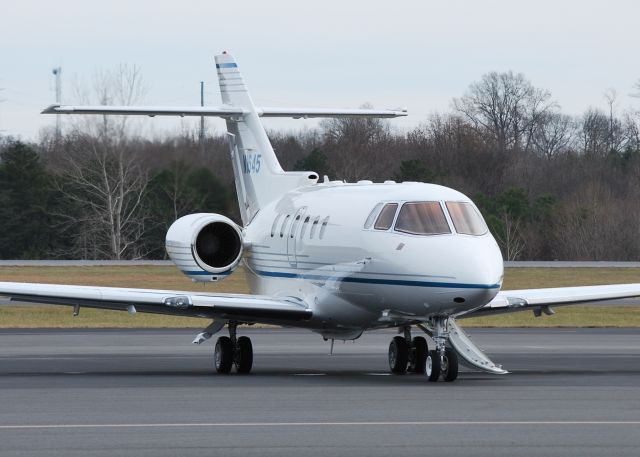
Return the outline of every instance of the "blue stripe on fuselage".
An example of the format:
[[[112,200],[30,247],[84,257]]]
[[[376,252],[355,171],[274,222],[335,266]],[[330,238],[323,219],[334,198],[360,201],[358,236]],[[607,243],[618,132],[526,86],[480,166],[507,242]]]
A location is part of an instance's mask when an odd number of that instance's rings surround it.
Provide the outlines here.
[[[270,277],[275,277],[295,279],[324,280],[329,280],[334,279],[340,282],[386,285],[408,286],[419,287],[442,288],[469,289],[496,289],[501,287],[500,284],[478,284],[456,283],[423,281],[364,278],[350,276],[338,278],[332,276],[328,276],[312,274],[303,274],[284,272],[279,272],[256,270],[259,275]]]
[[[223,63],[219,64],[216,64],[216,68],[237,68],[237,64],[235,63]]]

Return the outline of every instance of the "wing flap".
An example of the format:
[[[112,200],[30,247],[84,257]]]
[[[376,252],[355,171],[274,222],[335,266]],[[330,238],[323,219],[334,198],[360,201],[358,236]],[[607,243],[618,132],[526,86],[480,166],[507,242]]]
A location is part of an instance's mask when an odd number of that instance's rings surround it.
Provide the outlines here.
[[[305,303],[293,297],[273,297],[243,294],[224,294],[181,291],[64,285],[0,282],[0,296],[5,296],[14,301],[62,305],[78,305],[95,308],[122,310],[126,310],[128,306],[134,305],[138,311],[151,313],[216,318],[236,318],[251,321],[271,321],[276,320],[297,321],[310,319],[312,313]]]
[[[609,300],[638,297],[640,296],[640,284],[620,284],[614,285],[550,288],[521,290],[501,291],[493,300],[483,307],[464,315],[464,317],[473,317],[481,315],[486,315],[506,313],[554,305],[558,306],[594,303]]]

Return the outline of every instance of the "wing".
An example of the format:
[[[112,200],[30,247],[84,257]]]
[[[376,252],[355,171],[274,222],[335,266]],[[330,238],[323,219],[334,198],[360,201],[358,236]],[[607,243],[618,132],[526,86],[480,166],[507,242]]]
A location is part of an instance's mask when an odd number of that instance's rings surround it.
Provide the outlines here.
[[[144,115],[152,117],[157,116],[200,116],[229,118],[234,116],[238,116],[248,113],[242,109],[230,106],[182,107],[126,106],[104,105],[84,106],[62,105],[53,104],[44,109],[41,114],[90,114],[113,115]],[[387,118],[403,116],[407,116],[407,109],[389,110],[363,109],[305,108],[282,108],[272,107],[270,108],[256,108],[258,115],[264,117],[320,118],[325,117],[374,117]]]
[[[151,313],[235,320],[246,322],[285,323],[293,323],[309,319],[313,314],[304,302],[293,297],[272,297],[255,295],[207,293],[144,289],[43,284],[27,283],[0,282],[0,296],[9,297],[12,301],[89,307],[106,309],[136,311]]]
[[[552,314],[548,307],[552,305],[559,306],[575,304],[584,304],[618,299],[640,297],[640,284],[621,284],[619,285],[611,285],[533,289],[523,290],[501,291],[493,300],[483,307],[459,317],[472,317],[505,313],[531,309],[538,314],[542,312]]]

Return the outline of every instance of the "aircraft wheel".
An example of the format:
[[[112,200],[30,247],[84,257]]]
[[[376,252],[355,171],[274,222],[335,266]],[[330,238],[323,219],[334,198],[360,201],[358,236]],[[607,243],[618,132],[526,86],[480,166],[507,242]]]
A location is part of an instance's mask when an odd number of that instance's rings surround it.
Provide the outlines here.
[[[447,347],[444,354],[442,364],[442,374],[443,380],[447,382],[451,382],[457,379],[458,375],[458,369],[459,367],[457,354],[454,349]]]
[[[253,353],[252,344],[250,338],[245,336],[242,336],[237,339],[237,347],[234,361],[238,373],[248,373],[251,371],[253,360]]]
[[[404,374],[407,369],[409,350],[408,345],[404,337],[396,336],[392,340],[389,346],[388,358],[390,371],[395,374]]]
[[[413,338],[412,347],[412,355],[411,366],[410,371],[414,372],[417,374],[424,374],[426,365],[426,359],[428,351],[428,347],[427,343],[426,338],[419,336]]]
[[[214,362],[215,368],[218,373],[229,374],[233,364],[233,346],[230,338],[226,336],[222,336],[218,338],[215,346],[214,355]]]
[[[430,382],[437,382],[440,376],[441,372],[441,364],[442,358],[438,352],[439,351],[432,350],[428,352],[426,360],[425,374]]]

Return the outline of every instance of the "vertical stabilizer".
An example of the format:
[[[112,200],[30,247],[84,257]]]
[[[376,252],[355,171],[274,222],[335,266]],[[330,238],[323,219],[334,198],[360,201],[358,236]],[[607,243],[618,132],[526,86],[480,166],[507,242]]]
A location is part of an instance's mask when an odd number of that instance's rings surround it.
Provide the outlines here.
[[[279,163],[242,78],[236,63],[231,55],[224,53],[215,57],[222,100],[225,105],[242,109],[244,114],[227,118],[228,142],[232,160],[241,215],[244,224],[248,224],[259,210],[288,191],[298,187],[317,183],[318,175],[312,172],[284,172]]]

